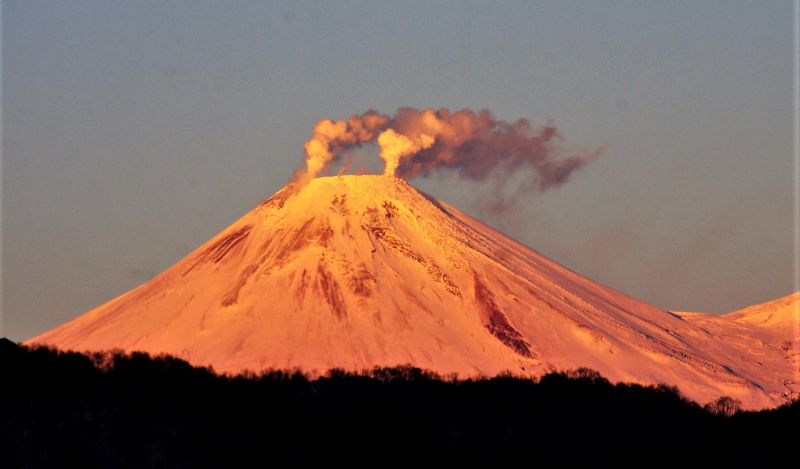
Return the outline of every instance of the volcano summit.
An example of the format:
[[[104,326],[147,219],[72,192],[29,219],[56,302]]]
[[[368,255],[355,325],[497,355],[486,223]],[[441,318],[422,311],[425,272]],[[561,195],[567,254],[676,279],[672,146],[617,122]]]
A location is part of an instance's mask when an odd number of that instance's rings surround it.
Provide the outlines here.
[[[730,340],[728,322],[708,316],[685,317],[651,306],[577,274],[394,177],[365,175],[313,178],[304,185],[288,185],[162,274],[129,292],[29,341],[77,351],[120,349],[172,354],[199,365],[210,365],[222,373],[285,367],[320,373],[334,367],[351,370],[405,364],[459,376],[493,375],[506,370],[522,375],[537,376],[550,371],[589,366],[613,381],[676,385],[688,397],[703,403],[727,394],[751,408],[776,406],[796,389],[797,358],[751,334],[746,321],[737,321],[736,340]]]

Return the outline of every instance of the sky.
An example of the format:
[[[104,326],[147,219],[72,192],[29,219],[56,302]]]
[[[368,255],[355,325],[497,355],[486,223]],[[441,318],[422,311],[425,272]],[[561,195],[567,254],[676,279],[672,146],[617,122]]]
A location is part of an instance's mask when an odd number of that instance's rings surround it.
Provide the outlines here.
[[[485,209],[486,186],[443,176],[411,181],[415,186],[467,212],[576,271],[662,308],[722,313],[793,292],[793,2],[538,1],[422,1],[152,2],[148,1],[2,1],[2,309],[0,335],[21,341],[62,323],[133,288],[167,268],[284,185],[294,170],[303,165],[303,144],[320,118],[344,118],[371,108],[388,114],[403,106],[490,109],[500,119],[529,118],[535,124],[554,123],[569,146],[606,149],[559,189],[524,197],[505,213]],[[367,147],[358,152],[358,160],[379,172],[377,150]]]

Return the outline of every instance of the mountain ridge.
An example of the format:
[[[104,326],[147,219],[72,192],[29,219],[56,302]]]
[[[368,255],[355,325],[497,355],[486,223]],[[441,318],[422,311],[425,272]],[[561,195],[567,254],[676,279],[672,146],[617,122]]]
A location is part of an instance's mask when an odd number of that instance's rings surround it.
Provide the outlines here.
[[[333,176],[283,188],[174,265],[145,284],[27,342],[78,350],[137,350],[170,354],[225,372],[271,368],[294,368],[322,372],[330,368],[356,369],[409,364],[444,374],[493,375],[506,371],[529,376],[578,367],[591,367],[613,381],[676,385],[690,398],[704,402],[725,394],[742,400],[746,407],[770,407],[785,400],[785,376],[791,375],[791,361],[764,351],[768,373],[741,360],[731,361],[725,357],[744,357],[751,342],[716,339],[703,325],[640,301],[576,273],[431,196],[419,192],[402,179],[385,176]]]

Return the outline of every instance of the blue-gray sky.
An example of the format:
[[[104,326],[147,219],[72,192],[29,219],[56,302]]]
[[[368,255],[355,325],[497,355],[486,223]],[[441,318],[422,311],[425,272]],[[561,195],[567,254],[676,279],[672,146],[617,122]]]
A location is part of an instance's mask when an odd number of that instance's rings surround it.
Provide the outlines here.
[[[557,190],[524,199],[513,212],[498,214],[479,209],[481,187],[453,180],[415,180],[416,186],[461,208],[580,273],[664,308],[722,312],[787,294],[792,290],[792,127],[793,13],[791,1],[428,2],[82,1],[46,2],[23,0],[2,2],[3,248],[2,334],[19,341],[59,324],[135,286],[169,266],[279,188],[302,162],[302,146],[317,119],[342,117],[371,108],[390,114],[400,106],[492,109],[500,119],[531,118],[536,124],[552,120],[570,144],[588,148],[606,145],[608,150]],[[361,156],[378,158],[369,148]]]

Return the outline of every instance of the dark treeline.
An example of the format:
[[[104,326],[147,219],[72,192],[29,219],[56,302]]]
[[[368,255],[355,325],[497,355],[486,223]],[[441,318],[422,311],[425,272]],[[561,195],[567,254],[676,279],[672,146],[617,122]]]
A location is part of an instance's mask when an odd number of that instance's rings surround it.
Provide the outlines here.
[[[736,467],[769,467],[795,458],[800,418],[800,402],[763,412],[711,412],[682,398],[673,388],[621,384],[613,385],[589,369],[548,375],[537,381],[509,377],[460,381],[443,380],[414,368],[377,369],[360,375],[335,371],[313,381],[299,373],[271,372],[254,376],[224,377],[172,357],[151,357],[145,354],[93,356],[21,347],[0,339],[0,467],[225,467],[320,463],[387,465],[403,463],[480,463],[492,465],[517,461],[526,467],[581,464],[587,466],[694,464],[703,462]]]

